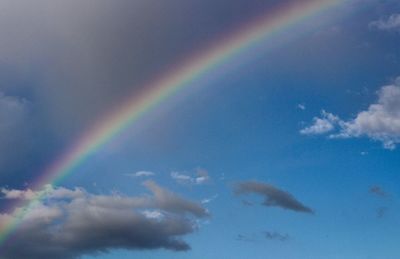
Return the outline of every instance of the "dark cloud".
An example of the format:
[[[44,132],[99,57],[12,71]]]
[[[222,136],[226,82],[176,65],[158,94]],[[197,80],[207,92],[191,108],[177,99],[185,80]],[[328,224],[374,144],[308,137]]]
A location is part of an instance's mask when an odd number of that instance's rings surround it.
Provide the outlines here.
[[[377,218],[381,219],[382,218],[385,216],[388,210],[388,208],[386,207],[380,207],[376,209],[376,214]]]
[[[239,234],[236,236],[236,240],[238,241],[251,242],[251,243],[258,242],[264,239],[273,240],[282,241],[282,242],[290,240],[290,236],[288,234],[284,234],[274,231],[264,231],[260,233],[254,233],[250,235],[246,234]]]
[[[157,249],[162,248],[175,251],[181,251],[190,250],[190,245],[180,238],[185,235],[192,233],[197,227],[195,219],[208,216],[207,211],[198,204],[180,197],[148,180],[144,185],[152,192],[153,196],[141,196],[135,197],[111,195],[93,195],[82,189],[53,188],[48,186],[46,199],[39,202],[30,208],[23,218],[11,242],[7,242],[2,248],[0,257],[9,259],[28,258],[75,258],[85,254],[96,254],[105,253],[113,249]],[[2,189],[3,197],[7,199],[30,199],[36,195],[30,190],[25,191]],[[9,220],[15,220],[17,208],[13,213],[0,214],[0,227],[6,225]]]
[[[262,195],[265,199],[262,205],[269,206],[274,206],[298,212],[310,213],[314,213],[312,209],[304,205],[299,201],[291,194],[285,191],[279,189],[269,184],[259,182],[255,181],[248,181],[246,182],[242,182],[238,183],[235,187],[235,193],[240,194],[248,194],[252,193]]]
[[[381,187],[377,185],[374,185],[369,188],[369,193],[370,193],[378,197],[384,198],[388,196],[388,195]]]
[[[274,231],[273,232],[267,231],[266,232],[265,230],[264,235],[266,239],[282,241],[286,241],[290,239],[290,236],[287,234],[282,234],[278,232]]]
[[[247,200],[242,200],[242,205],[247,206],[252,206],[255,205],[251,202]]]
[[[256,235],[248,236],[244,234],[239,234],[236,236],[236,240],[238,241],[251,242],[256,242],[257,240],[258,239],[254,236]]]

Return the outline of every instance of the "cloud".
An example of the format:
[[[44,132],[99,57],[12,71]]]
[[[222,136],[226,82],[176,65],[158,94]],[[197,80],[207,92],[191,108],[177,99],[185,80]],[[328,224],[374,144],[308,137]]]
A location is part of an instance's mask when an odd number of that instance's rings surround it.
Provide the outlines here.
[[[380,186],[374,185],[369,188],[369,193],[370,193],[378,197],[379,197],[383,198],[388,196],[388,195]]]
[[[191,176],[179,173],[174,171],[175,172],[171,172],[171,177],[175,180],[180,183],[184,183],[186,184],[195,182],[194,181],[194,180]]]
[[[274,231],[273,232],[267,231],[266,232],[265,230],[264,235],[266,239],[282,241],[286,241],[290,239],[290,236],[287,234],[282,234],[278,232]]]
[[[301,110],[305,110],[306,108],[305,104],[300,103],[300,104],[297,105],[297,108]]]
[[[245,206],[252,206],[255,205],[251,202],[247,200],[242,200],[242,205]]]
[[[153,176],[156,174],[150,171],[137,171],[139,172],[125,174],[126,176],[135,177],[148,177]]]
[[[196,168],[195,176],[193,176],[186,174],[181,173],[174,171],[175,172],[171,172],[171,177],[176,181],[179,183],[184,184],[194,184],[199,185],[204,184],[210,181],[210,178],[207,170],[199,168],[197,170]]]
[[[191,202],[178,196],[171,192],[159,186],[153,181],[146,181],[143,185],[150,190],[151,190],[155,198],[153,202],[155,207],[174,213],[179,214],[186,213],[190,213],[198,217],[206,217],[209,215],[207,211],[196,203]]]
[[[387,207],[378,207],[376,210],[376,217],[380,219],[384,217],[387,213],[388,209]]]
[[[260,241],[261,236],[262,238],[270,240],[275,240],[280,241],[282,242],[287,241],[291,238],[290,237],[288,234],[284,234],[274,231],[264,231],[260,233],[254,233],[250,235],[244,234],[238,234],[236,238],[236,240],[240,241],[249,242],[256,242]]]
[[[304,205],[299,201],[291,194],[285,191],[279,189],[269,184],[259,182],[255,181],[247,181],[238,183],[235,187],[235,194],[248,194],[252,193],[262,195],[265,199],[263,205],[270,207],[277,207],[298,212],[310,213],[314,213],[312,209]]]
[[[384,148],[389,149],[395,149],[396,145],[400,142],[400,76],[392,84],[384,86],[378,91],[378,98],[377,102],[370,105],[367,110],[359,112],[354,118],[347,121],[341,120],[338,116],[322,111],[322,118],[313,118],[313,123],[312,125],[301,130],[300,133],[312,135],[315,134],[322,134],[332,132],[328,137],[335,138],[352,138],[367,137],[373,140],[382,142]]]
[[[338,117],[332,114],[327,112],[323,109],[321,112],[321,117],[314,117],[313,119],[313,123],[312,125],[301,130],[300,133],[306,135],[313,135],[324,134],[331,131],[335,129],[335,125],[340,121]]]
[[[201,199],[201,204],[206,204],[211,202],[217,198],[218,198],[219,195],[217,194],[213,195],[212,197],[203,199],[202,201]]]
[[[255,235],[249,236],[242,234],[238,234],[236,238],[237,241],[251,242],[255,242],[257,241],[257,237]]]
[[[374,28],[379,30],[390,31],[400,31],[400,14],[393,14],[386,18],[382,18],[378,20],[370,22],[369,25],[370,28]]]
[[[157,249],[162,248],[175,251],[184,251],[190,249],[189,245],[181,238],[197,229],[196,219],[209,216],[208,212],[198,204],[183,198],[159,186],[155,182],[148,181],[143,184],[153,194],[135,197],[115,195],[94,195],[81,188],[71,189],[47,186],[46,193],[46,198],[35,203],[23,216],[12,242],[7,243],[6,249],[1,249],[0,258],[76,258],[86,254],[97,254],[106,253],[113,249]],[[3,197],[9,199],[24,198],[31,198],[32,190],[12,190],[2,189]],[[10,220],[15,220],[21,208],[16,208],[13,212],[0,214],[0,228],[8,225]]]

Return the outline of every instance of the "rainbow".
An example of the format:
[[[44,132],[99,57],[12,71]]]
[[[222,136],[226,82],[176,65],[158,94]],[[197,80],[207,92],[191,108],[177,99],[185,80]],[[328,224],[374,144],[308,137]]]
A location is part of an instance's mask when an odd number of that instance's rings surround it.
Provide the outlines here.
[[[193,82],[219,66],[226,63],[234,57],[258,43],[268,40],[278,33],[306,19],[317,15],[328,9],[338,5],[347,0],[308,0],[306,1],[294,1],[281,7],[273,13],[259,18],[237,30],[232,34],[221,39],[207,49],[192,56],[173,69],[143,87],[145,91],[138,95],[134,95],[115,110],[108,114],[79,138],[65,153],[41,174],[40,178],[36,181],[33,189],[41,190],[35,198],[22,204],[18,204],[14,207],[20,207],[14,218],[2,226],[0,230],[0,245],[2,245],[16,229],[28,211],[33,206],[45,196],[46,190],[45,186],[49,184],[57,185],[76,168],[95,152],[114,137],[136,122],[147,113],[184,88],[191,86]]]

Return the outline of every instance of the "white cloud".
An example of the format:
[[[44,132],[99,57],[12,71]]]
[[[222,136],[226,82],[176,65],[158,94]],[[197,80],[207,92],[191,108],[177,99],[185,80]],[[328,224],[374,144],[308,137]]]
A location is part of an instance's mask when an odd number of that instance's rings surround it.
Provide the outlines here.
[[[303,104],[301,103],[297,105],[297,108],[301,110],[305,110],[306,108],[307,107]]]
[[[333,138],[352,138],[367,137],[373,140],[382,142],[385,149],[394,149],[399,142],[400,144],[400,76],[392,84],[384,86],[378,91],[378,99],[376,103],[369,105],[368,109],[360,112],[352,119],[345,121],[334,115],[324,112],[322,118],[314,118],[314,124],[300,131],[303,134],[321,134],[331,132],[330,137]]]
[[[202,201],[201,199],[201,204],[206,204],[211,202],[217,198],[218,198],[218,194],[213,195],[212,197],[203,199]]]
[[[171,177],[175,180],[180,183],[184,183],[186,184],[193,183],[194,181],[194,180],[191,176],[179,173],[180,172],[173,171],[175,172],[171,172]]]
[[[138,172],[126,174],[126,176],[137,177],[148,177],[153,176],[156,174],[150,171],[138,171]]]
[[[373,21],[369,24],[370,28],[375,28],[381,30],[388,30],[386,31],[393,30],[400,31],[400,14],[393,14],[388,17],[384,19],[383,18],[376,21]]]
[[[313,120],[313,124],[310,126],[305,128],[300,131],[301,134],[310,135],[314,135],[323,134],[334,130],[336,125],[340,122],[340,119],[336,116],[323,110],[321,112],[321,117],[314,117]]]
[[[171,177],[179,183],[184,184],[194,184],[199,185],[204,184],[210,181],[210,178],[208,173],[207,170],[199,168],[197,170],[196,168],[195,176],[192,176],[187,174],[176,172],[177,171],[171,172]]]
[[[22,190],[17,190],[11,189],[3,188],[2,187],[1,192],[4,196],[5,199],[22,199],[27,200],[32,199],[35,197],[36,193],[31,190],[32,189]]]
[[[161,219],[165,216],[164,215],[161,211],[157,210],[145,210],[142,212],[147,218],[152,219]]]

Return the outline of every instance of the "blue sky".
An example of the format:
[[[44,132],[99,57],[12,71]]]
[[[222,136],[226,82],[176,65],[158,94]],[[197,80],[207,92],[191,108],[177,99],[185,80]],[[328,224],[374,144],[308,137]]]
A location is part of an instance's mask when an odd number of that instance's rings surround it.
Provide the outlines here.
[[[396,1],[365,0],[348,2],[286,30],[272,40],[236,56],[233,64],[195,82],[191,90],[172,97],[102,148],[51,191],[48,198],[29,214],[11,241],[0,247],[0,255],[6,258],[27,258],[17,247],[24,247],[31,258],[233,258],[397,258],[400,232],[397,228],[400,212],[398,183],[400,128],[400,4]],[[4,12],[0,17],[0,34],[4,38],[0,47],[0,178],[2,192],[0,222],[13,215],[9,205],[20,199],[29,199],[32,185],[45,167],[53,161],[90,125],[110,109],[117,106],[128,92],[139,92],[144,81],[157,75],[175,61],[212,42],[218,36],[257,16],[273,11],[280,3],[276,1],[190,1],[174,0],[167,4],[156,1],[100,1],[83,4],[78,1],[60,1],[59,5],[43,0],[33,4],[1,1]]]

